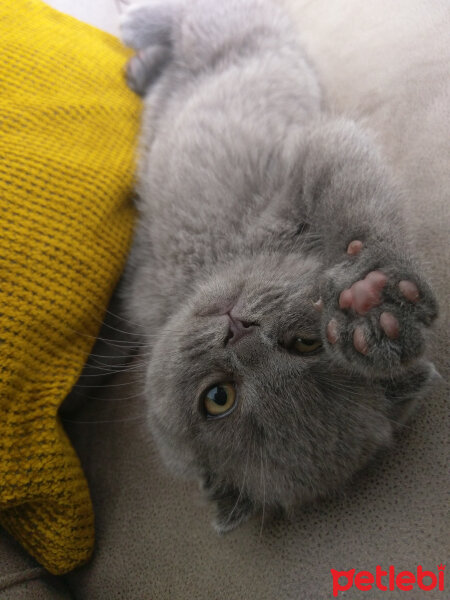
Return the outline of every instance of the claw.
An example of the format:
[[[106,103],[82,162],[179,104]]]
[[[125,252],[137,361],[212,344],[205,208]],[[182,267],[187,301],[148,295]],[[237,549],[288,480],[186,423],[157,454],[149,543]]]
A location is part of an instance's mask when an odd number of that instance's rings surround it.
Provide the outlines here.
[[[322,298],[319,298],[319,300],[313,303],[313,305],[316,311],[320,312],[322,311],[324,306],[324,302],[323,302]]]
[[[358,254],[359,254],[363,247],[363,243],[359,240],[353,240],[348,246],[347,250],[347,254],[354,256]]]

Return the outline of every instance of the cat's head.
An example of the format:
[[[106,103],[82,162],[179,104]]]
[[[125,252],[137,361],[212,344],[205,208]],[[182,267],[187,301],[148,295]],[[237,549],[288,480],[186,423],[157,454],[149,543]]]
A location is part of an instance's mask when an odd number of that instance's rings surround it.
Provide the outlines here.
[[[381,448],[389,445],[401,407],[414,396],[414,382],[409,394],[399,382],[391,393],[388,384],[370,381],[335,364],[322,345],[320,315],[314,306],[318,293],[318,263],[295,254],[285,255],[270,254],[250,260],[244,260],[210,279],[185,301],[183,309],[172,317],[163,328],[154,346],[147,372],[146,385],[150,400],[151,426],[165,462],[176,471],[201,478],[209,497],[217,503],[216,528],[221,531],[231,529],[261,507],[285,508],[297,501],[307,501],[333,490],[354,474]],[[424,366],[423,381],[427,378]]]

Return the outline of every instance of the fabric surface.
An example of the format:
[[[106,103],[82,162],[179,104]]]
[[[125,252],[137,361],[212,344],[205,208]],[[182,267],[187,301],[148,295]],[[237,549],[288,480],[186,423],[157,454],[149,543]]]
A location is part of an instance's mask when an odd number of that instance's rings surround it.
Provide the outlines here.
[[[255,519],[221,538],[211,529],[211,508],[200,499],[197,486],[173,479],[163,468],[147,430],[145,400],[136,396],[135,371],[117,376],[75,416],[70,431],[90,481],[97,518],[97,547],[90,564],[68,576],[74,596],[86,600],[187,600],[312,600],[333,599],[331,569],[375,571],[376,565],[416,571],[418,565],[437,573],[437,565],[447,562],[449,546],[448,495],[448,392],[444,383],[436,387],[423,402],[417,414],[398,438],[396,446],[357,478],[340,497],[296,511],[290,519],[271,522]],[[447,1],[391,0],[286,0],[323,82],[324,88],[336,111],[361,118],[376,133],[405,190],[405,207],[412,235],[442,309],[429,354],[443,377],[448,378],[449,348],[448,331],[449,265],[450,99],[450,6]],[[341,599],[448,600],[450,579],[446,572],[446,591],[360,591],[354,587],[338,595]]]
[[[80,20],[110,33],[118,36],[119,28],[118,18],[123,7],[127,5],[130,0],[45,0],[47,4],[60,11],[73,16]]]
[[[86,561],[92,552],[94,537],[93,513],[88,488],[78,459],[58,419],[57,409],[77,380],[97,334],[111,293],[120,275],[132,235],[134,213],[130,201],[134,165],[133,155],[140,103],[123,82],[123,66],[128,54],[116,39],[49,8],[38,0],[18,0],[0,3],[0,38],[3,44],[0,65],[0,339],[0,522],[51,573],[63,573]]]
[[[2,530],[0,537],[0,600],[69,600],[73,597],[69,592],[65,583],[62,578],[53,576],[46,573],[43,567],[38,566],[34,559],[23,551],[16,541]]]

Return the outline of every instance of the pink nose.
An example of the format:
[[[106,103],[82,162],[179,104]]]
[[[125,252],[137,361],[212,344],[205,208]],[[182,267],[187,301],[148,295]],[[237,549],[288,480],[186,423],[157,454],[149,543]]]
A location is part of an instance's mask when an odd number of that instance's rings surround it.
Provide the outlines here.
[[[254,324],[243,321],[236,317],[231,315],[229,311],[227,314],[229,321],[229,331],[227,337],[226,343],[234,344],[240,340],[243,337],[253,332],[255,328]]]

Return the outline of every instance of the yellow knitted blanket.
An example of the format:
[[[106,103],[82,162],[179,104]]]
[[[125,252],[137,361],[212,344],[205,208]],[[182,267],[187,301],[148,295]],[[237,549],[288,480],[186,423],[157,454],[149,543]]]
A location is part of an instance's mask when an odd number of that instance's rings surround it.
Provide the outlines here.
[[[122,72],[128,53],[115,38],[56,11],[37,0],[0,1],[0,37],[2,50],[0,61],[0,521],[43,566],[56,575],[67,572],[88,559],[93,549],[94,521],[88,488],[76,455],[57,417],[58,407],[76,382],[97,334],[107,303],[122,270],[131,238],[134,214],[130,201],[133,172],[133,156],[140,101],[125,86]]]

